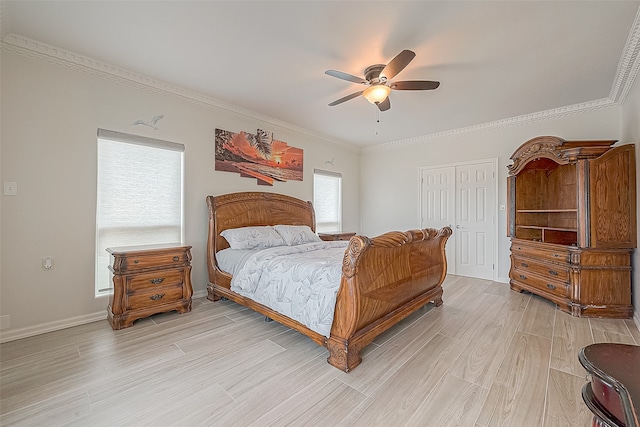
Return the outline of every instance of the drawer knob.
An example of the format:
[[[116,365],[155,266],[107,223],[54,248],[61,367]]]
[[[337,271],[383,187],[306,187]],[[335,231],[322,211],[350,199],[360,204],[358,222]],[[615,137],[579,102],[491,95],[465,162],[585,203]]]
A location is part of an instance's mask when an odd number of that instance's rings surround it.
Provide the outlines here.
[[[523,275],[518,276],[521,278],[519,279],[526,280],[527,278],[527,277]]]
[[[546,285],[548,289],[553,290],[557,289],[556,288],[556,286],[551,284],[548,284]]]
[[[134,264],[138,264],[139,262],[139,260],[134,260]]]
[[[165,279],[166,278],[154,278],[156,279],[152,279],[149,281],[153,284],[158,284],[162,283]]]
[[[522,262],[521,265],[523,267],[528,267],[530,266],[526,263]]]
[[[552,255],[557,258],[561,256],[561,255],[554,253]]]
[[[173,259],[174,263],[175,262],[179,261],[180,258],[178,256],[174,256]]]
[[[158,300],[162,299],[165,295],[166,294],[156,294],[152,296],[151,295],[150,299],[155,301]]]
[[[558,275],[558,272],[553,270],[549,270],[549,274],[556,276]]]

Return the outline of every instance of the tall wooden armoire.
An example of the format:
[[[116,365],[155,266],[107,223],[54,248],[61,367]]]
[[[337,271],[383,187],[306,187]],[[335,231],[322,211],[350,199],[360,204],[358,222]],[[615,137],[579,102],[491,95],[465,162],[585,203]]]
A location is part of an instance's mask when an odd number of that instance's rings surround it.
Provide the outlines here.
[[[510,285],[512,290],[521,291],[526,290],[552,301],[562,310],[578,317],[630,318],[633,314],[631,294],[631,260],[633,250],[636,246],[636,198],[635,153],[634,144],[611,147],[617,141],[566,141],[558,137],[542,136],[527,141],[512,154],[507,186],[509,211],[507,228],[511,241]]]

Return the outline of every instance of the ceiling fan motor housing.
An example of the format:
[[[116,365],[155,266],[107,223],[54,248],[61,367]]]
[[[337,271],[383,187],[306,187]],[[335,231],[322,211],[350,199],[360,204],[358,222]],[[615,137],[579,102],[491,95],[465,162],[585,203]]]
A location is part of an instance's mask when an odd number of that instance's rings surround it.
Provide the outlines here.
[[[364,70],[365,79],[371,84],[378,84],[386,82],[386,77],[379,78],[381,71],[385,68],[386,64],[376,64],[368,67]]]

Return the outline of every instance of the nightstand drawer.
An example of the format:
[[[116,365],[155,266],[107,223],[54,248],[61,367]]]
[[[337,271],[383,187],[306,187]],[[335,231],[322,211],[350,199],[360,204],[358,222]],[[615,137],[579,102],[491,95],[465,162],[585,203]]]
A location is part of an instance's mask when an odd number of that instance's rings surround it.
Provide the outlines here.
[[[127,296],[127,310],[134,310],[144,308],[148,308],[154,305],[160,305],[172,302],[179,301],[183,296],[183,291],[182,286],[175,286],[171,287],[162,287],[142,292],[131,294]]]
[[[184,271],[183,267],[178,269],[172,269],[158,270],[146,273],[128,276],[127,279],[128,282],[127,287],[127,292],[133,292],[156,288],[182,284],[184,281]]]
[[[120,271],[132,271],[145,269],[159,266],[168,267],[175,265],[178,266],[191,260],[187,259],[187,254],[183,251],[176,251],[174,252],[160,253],[156,254],[132,256],[124,259],[120,267]]]

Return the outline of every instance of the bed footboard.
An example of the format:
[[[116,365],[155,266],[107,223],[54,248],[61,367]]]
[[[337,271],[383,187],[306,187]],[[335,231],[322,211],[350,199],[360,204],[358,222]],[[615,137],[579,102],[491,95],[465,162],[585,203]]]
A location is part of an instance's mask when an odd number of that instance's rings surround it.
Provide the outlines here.
[[[445,243],[452,233],[451,228],[414,230],[403,232],[394,231],[372,238],[357,235],[351,238],[343,259],[342,276],[337,298],[332,329],[328,338],[308,328],[302,324],[267,307],[235,293],[230,289],[231,275],[221,271],[217,264],[216,253],[230,246],[221,235],[222,231],[232,228],[283,224],[294,225],[307,225],[315,232],[315,215],[311,203],[285,195],[257,192],[242,192],[206,197],[209,213],[209,227],[207,249],[207,261],[209,277],[208,298],[214,300],[224,297],[243,305],[308,336],[315,342],[328,348],[330,364],[346,372],[350,371],[361,362],[360,351],[378,335],[431,301],[437,306],[442,304],[442,284],[446,274]]]
[[[335,315],[331,333],[325,344],[329,351],[328,363],[348,373],[361,362],[360,350],[380,334],[427,303],[432,302],[439,307],[442,303],[442,285],[447,271],[445,244],[452,232],[448,226],[439,230],[433,229],[413,230],[405,232],[390,232],[374,238],[355,236],[351,239],[343,260],[343,275],[336,303]]]

